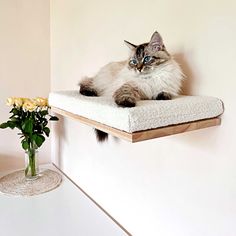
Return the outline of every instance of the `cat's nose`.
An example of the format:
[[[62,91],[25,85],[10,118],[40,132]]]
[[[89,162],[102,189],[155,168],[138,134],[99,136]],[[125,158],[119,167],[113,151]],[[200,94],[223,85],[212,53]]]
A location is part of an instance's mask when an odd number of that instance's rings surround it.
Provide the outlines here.
[[[137,68],[138,71],[141,72],[143,67],[142,65],[139,65]]]

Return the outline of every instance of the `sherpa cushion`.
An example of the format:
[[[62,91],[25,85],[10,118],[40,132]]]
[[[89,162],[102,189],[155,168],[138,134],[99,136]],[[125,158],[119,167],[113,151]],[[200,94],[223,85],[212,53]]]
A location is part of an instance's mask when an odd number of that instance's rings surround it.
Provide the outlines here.
[[[213,97],[199,96],[181,96],[172,100],[164,101],[159,100],[157,101],[151,100],[139,101],[135,107],[131,108],[123,108],[116,105],[112,99],[101,97],[87,97],[80,94],[79,91],[61,91],[50,93],[49,100],[50,105],[64,110],[87,118],[115,128],[131,133],[137,131],[151,129],[176,124],[185,123],[193,121],[216,117],[223,113],[223,104],[221,100]]]

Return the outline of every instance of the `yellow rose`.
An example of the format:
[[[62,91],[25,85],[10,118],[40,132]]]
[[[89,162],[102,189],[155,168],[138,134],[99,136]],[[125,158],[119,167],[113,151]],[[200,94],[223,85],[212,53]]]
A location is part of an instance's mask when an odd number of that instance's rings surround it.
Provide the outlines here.
[[[36,110],[37,106],[30,100],[26,101],[25,101],[23,105],[24,110],[32,112],[32,111]]]
[[[46,98],[38,97],[34,99],[34,103],[38,106],[40,107],[44,107],[48,106],[48,99]]]
[[[31,101],[31,99],[27,98],[22,98],[23,102]]]
[[[15,102],[15,98],[14,97],[11,97],[7,98],[7,100],[6,105],[9,106],[13,106]]]
[[[15,98],[14,101],[15,106],[19,108],[20,107],[22,107],[23,103],[23,99],[21,98]]]

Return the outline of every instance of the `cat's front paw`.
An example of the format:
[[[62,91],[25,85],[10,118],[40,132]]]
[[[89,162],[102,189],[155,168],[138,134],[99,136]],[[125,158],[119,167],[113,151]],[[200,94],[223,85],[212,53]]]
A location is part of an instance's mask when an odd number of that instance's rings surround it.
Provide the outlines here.
[[[162,92],[158,94],[156,98],[156,100],[171,100],[172,98],[171,94],[170,94],[166,92]]]
[[[129,96],[121,95],[122,96],[118,96],[113,99],[115,99],[115,103],[119,106],[124,107],[135,107],[136,103],[135,98]]]
[[[98,96],[98,95],[97,91],[91,88],[81,85],[80,86],[80,93],[85,96]]]

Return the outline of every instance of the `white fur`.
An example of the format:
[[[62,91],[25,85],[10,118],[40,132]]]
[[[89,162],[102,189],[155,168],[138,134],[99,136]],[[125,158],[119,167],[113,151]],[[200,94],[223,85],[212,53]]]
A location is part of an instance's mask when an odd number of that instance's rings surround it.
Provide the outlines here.
[[[103,96],[107,96],[111,97],[117,89],[119,89],[122,85],[126,83],[130,83],[137,87],[145,94],[148,99],[155,99],[160,92],[167,92],[173,96],[177,96],[181,89],[181,83],[184,77],[183,73],[180,67],[173,58],[172,58],[151,71],[147,73],[140,73],[133,70],[128,69],[126,61],[118,62],[113,62],[108,64],[102,68],[100,70],[96,76],[92,78],[94,87],[99,93],[99,95]]]

